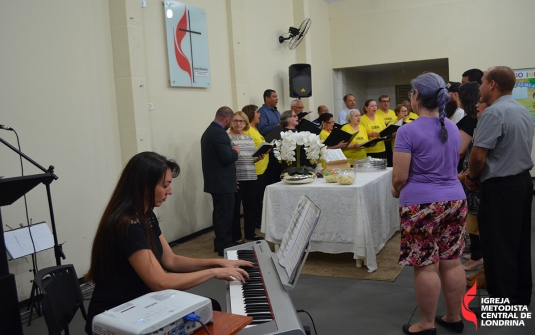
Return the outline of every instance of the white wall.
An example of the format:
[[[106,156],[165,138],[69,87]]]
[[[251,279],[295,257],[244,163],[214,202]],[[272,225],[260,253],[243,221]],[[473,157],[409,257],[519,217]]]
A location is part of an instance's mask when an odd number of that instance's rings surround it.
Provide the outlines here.
[[[162,220],[162,228],[167,239],[174,240],[211,225],[211,198],[203,190],[200,156],[200,136],[211,121],[218,107],[228,105],[234,108],[233,100],[262,105],[262,91],[271,87],[280,93],[279,110],[289,109],[287,66],[302,61],[312,64],[313,82],[313,97],[304,102],[312,111],[321,103],[333,110],[339,110],[341,95],[333,94],[333,68],[339,68],[425,59],[450,58],[450,77],[457,77],[467,68],[504,64],[516,68],[530,68],[534,45],[522,42],[530,31],[514,32],[513,26],[527,22],[535,5],[534,1],[415,1],[345,1],[328,4],[322,0],[264,1],[227,0],[190,0],[188,4],[206,9],[212,83],[210,89],[171,88],[168,84],[168,72],[162,2],[149,0],[143,12],[143,27],[147,98],[155,107],[149,114],[152,149],[176,160],[182,166],[182,174],[173,182],[174,194],[158,212]],[[0,1],[0,42],[2,46],[0,65],[0,123],[15,127],[19,134],[23,151],[43,166],[54,165],[59,179],[51,185],[59,239],[68,258],[62,263],[74,263],[80,277],[88,270],[91,244],[98,221],[122,168],[118,123],[110,23],[109,1],[139,2],[138,0]],[[277,37],[306,16],[312,18],[312,26],[301,49],[292,52],[278,42]],[[232,70],[229,37],[246,42],[243,66],[247,74],[238,90],[233,91],[231,83],[238,71]],[[40,186],[28,194],[30,216],[34,221],[49,220],[44,188]],[[20,299],[30,295],[30,265],[24,260],[10,261],[10,271],[16,275]],[[0,145],[0,174],[8,177],[20,175],[18,158],[8,149]],[[26,221],[21,200],[13,205],[2,209],[3,222],[13,226]],[[55,265],[53,254],[49,251],[38,254],[39,267]],[[241,12],[242,31],[229,30],[229,18],[232,25],[237,25],[238,18],[228,14],[229,6]],[[17,143],[13,133],[2,131],[0,136],[12,143]],[[40,173],[26,162],[26,174]],[[361,83],[348,80],[345,90]],[[233,96],[244,92],[248,99],[241,100]],[[521,29],[534,29],[526,23]],[[505,25],[501,22],[511,22],[510,30]]]
[[[121,147],[118,120],[110,20],[110,1],[115,9],[140,3],[136,0],[66,1],[32,2],[3,1],[0,5],[0,40],[2,47],[0,98],[3,103],[0,121],[17,129],[24,152],[44,166],[54,165],[59,179],[51,184],[59,241],[66,242],[64,248],[67,259],[62,263],[74,263],[80,277],[88,270],[90,248],[97,224],[122,168],[121,154],[126,149]],[[301,22],[294,22],[294,4],[300,15],[314,16],[315,24],[306,39],[316,34],[316,44],[310,42],[309,49],[322,51],[313,67],[314,89],[323,104],[332,104],[332,79],[330,75],[330,54],[325,46],[330,45],[328,30],[327,4],[300,0],[291,1],[193,0],[187,4],[206,9],[212,83],[210,89],[174,88],[169,87],[165,29],[161,1],[148,1],[141,14],[145,64],[147,100],[155,107],[149,112],[150,136],[153,150],[176,160],[182,168],[181,175],[173,183],[174,194],[158,211],[166,239],[173,240],[211,226],[211,197],[203,192],[200,153],[200,136],[213,119],[217,108],[226,104],[237,110],[240,106],[233,106],[231,101],[245,101],[232,96],[231,82],[236,79],[236,71],[231,71],[229,36],[247,43],[245,62],[239,63],[246,72],[247,103],[262,104],[262,92],[269,87],[277,90],[281,97],[279,104],[280,110],[289,109],[288,84],[288,66],[296,62],[296,52],[278,43],[278,36]],[[30,293],[31,265],[23,259],[10,262],[10,271],[16,275],[19,298],[26,299]],[[29,214],[33,221],[49,220],[44,187],[38,187],[28,195]],[[0,175],[8,177],[20,175],[17,155],[0,145]],[[4,223],[14,226],[26,221],[21,200],[13,205],[2,209]],[[227,10],[231,5],[245,13],[238,19],[230,16],[230,23],[245,27],[239,33],[229,30]],[[53,252],[38,253],[39,267],[55,266]],[[15,144],[14,134],[3,131],[0,136]],[[25,162],[26,174],[40,172]],[[315,58],[309,55],[305,61],[311,62]]]
[[[111,51],[108,5],[106,0],[80,1],[46,1],[0,1],[0,42],[2,46],[0,66],[0,123],[9,125],[17,130],[23,152],[46,168],[53,164],[59,179],[51,183],[52,197],[59,241],[63,246],[67,258],[63,263],[74,263],[79,276],[84,275],[89,263],[89,252],[97,223],[121,169]],[[33,222],[46,221],[50,223],[45,186],[39,185],[27,195],[29,215]],[[30,296],[31,262],[29,258],[10,261],[10,272],[16,274],[17,288],[21,300]],[[17,155],[0,143],[0,175],[8,177],[20,176],[20,163]],[[1,207],[3,223],[15,227],[26,222],[23,199],[10,206]],[[57,265],[51,250],[38,253],[38,268]],[[0,137],[16,146],[15,133],[0,131]],[[25,174],[37,174],[42,172],[25,161]]]
[[[181,175],[172,182],[173,194],[159,210],[162,220],[161,224],[164,234],[169,241],[185,236],[211,225],[211,197],[202,191],[204,186],[201,167],[200,137],[215,115],[216,110],[222,106],[231,106],[232,101],[230,85],[229,55],[225,1],[197,0],[187,4],[206,9],[208,40],[210,57],[211,83],[210,88],[181,88],[169,86],[169,79],[167,49],[163,8],[160,2],[156,3],[149,2],[144,14],[144,26],[148,101],[153,103],[154,109],[149,112],[153,150],[177,161],[181,168]]]
[[[506,65],[514,69],[533,67],[533,55],[535,51],[535,45],[529,41],[529,36],[533,35],[535,28],[529,24],[535,11],[535,1],[526,0],[375,0],[348,0],[329,3],[332,68],[341,68],[432,59],[448,58],[450,78],[459,78],[466,69],[475,68],[486,69],[491,66]]]

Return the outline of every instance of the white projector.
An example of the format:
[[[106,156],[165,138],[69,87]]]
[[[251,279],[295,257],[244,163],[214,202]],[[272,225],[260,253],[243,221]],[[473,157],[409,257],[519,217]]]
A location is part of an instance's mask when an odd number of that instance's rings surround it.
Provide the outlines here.
[[[191,313],[195,313],[205,325],[213,320],[213,314],[211,300],[207,298],[185,292],[174,290],[165,290],[147,294],[104,312],[94,317],[92,327],[94,335],[144,335],[155,334],[184,335],[192,333],[202,325],[198,322],[192,321],[185,321],[184,317]]]

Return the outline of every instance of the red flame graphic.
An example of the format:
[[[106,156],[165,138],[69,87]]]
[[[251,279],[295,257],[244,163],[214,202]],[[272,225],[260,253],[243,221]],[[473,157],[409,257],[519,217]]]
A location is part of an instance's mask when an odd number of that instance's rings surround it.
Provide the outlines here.
[[[461,302],[461,308],[463,317],[468,321],[474,323],[476,327],[476,331],[477,331],[478,325],[477,317],[475,313],[469,309],[468,305],[474,298],[476,294],[477,283],[477,279],[476,278],[474,285],[465,293],[464,297]]]
[[[187,32],[184,30],[188,30],[188,22],[186,12],[186,7],[184,7],[184,13],[179,22],[176,28],[175,41],[174,39],[175,54],[177,62],[180,68],[188,74],[190,78],[190,82],[192,82],[192,74],[190,62],[184,53],[181,46],[182,41],[186,35]]]

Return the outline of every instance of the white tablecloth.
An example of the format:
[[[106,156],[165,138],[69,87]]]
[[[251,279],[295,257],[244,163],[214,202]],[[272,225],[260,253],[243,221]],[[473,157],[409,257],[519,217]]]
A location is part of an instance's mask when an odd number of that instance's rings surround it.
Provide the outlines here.
[[[398,212],[399,200],[392,197],[390,192],[391,186],[392,168],[376,172],[365,172],[357,173],[355,183],[351,185],[339,185],[335,183],[328,183],[322,178],[318,178],[313,183],[305,184],[288,184],[281,182],[270,185],[266,188],[264,195],[261,231],[265,233],[265,240],[280,244],[301,195],[305,195],[321,209],[320,219],[311,238],[311,251],[319,251],[327,253],[340,253],[349,252],[353,253],[355,259],[363,259],[370,273],[377,269],[376,254],[380,251],[391,236],[399,229],[400,221]]]

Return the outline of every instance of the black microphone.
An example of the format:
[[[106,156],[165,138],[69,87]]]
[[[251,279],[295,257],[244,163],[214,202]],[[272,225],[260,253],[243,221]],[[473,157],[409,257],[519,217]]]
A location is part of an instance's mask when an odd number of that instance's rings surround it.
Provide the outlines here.
[[[0,129],[8,130],[10,131],[14,131],[14,129],[8,126],[4,125],[1,125],[0,123]]]

